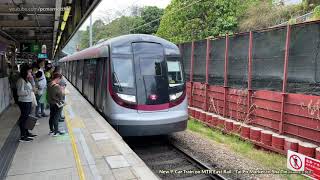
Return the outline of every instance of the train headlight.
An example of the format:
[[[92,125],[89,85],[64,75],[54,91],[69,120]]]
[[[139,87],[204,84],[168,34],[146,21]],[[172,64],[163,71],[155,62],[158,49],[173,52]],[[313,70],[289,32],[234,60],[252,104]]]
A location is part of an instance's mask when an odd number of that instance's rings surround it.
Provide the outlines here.
[[[170,96],[170,101],[176,100],[178,98],[184,93],[182,92],[178,92],[180,93],[172,94]]]
[[[117,94],[120,98],[124,100],[132,103],[136,103],[136,97],[132,95],[129,95],[117,93]]]

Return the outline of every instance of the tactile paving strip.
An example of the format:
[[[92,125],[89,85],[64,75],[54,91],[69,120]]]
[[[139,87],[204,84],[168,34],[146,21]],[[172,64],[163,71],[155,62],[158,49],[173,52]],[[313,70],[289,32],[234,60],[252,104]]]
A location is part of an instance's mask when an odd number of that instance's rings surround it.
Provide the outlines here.
[[[16,151],[19,144],[19,140],[18,142],[20,135],[19,126],[16,124],[11,130],[7,138],[0,151],[0,179],[5,179],[9,170],[11,164]]]

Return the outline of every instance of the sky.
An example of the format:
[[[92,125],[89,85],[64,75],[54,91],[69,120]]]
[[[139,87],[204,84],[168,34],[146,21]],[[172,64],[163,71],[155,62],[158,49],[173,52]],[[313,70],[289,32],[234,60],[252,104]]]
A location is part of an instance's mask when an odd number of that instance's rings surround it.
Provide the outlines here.
[[[93,11],[92,16],[92,22],[99,19],[103,19],[103,17],[108,16],[105,14],[109,13],[113,14],[117,12],[118,11],[122,12],[132,6],[141,6],[139,7],[148,6],[156,6],[160,8],[164,8],[169,4],[171,0],[102,0],[95,10]],[[80,28],[80,30],[84,30],[87,28],[85,27],[89,25],[89,17]]]

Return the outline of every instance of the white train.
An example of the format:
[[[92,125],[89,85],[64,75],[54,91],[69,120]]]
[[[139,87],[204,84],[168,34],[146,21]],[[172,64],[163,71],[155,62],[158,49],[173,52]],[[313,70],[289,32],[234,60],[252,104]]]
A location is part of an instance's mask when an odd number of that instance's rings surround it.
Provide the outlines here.
[[[64,75],[87,99],[106,119],[122,136],[143,136],[164,134],[168,134],[174,132],[186,130],[188,116],[187,109],[186,87],[184,71],[180,54],[179,49],[176,45],[161,38],[149,35],[134,34],[117,37],[100,43],[92,47],[85,49],[70,56],[62,58],[59,62],[63,70]]]

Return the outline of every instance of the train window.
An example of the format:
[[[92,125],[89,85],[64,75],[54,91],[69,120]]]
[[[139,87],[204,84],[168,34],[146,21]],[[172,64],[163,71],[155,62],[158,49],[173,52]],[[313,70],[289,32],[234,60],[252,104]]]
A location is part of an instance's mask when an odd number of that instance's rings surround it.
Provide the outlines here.
[[[134,88],[134,80],[133,63],[132,59],[122,58],[114,58],[112,59],[113,65],[113,84],[114,86],[130,88]]]
[[[140,63],[141,75],[145,75],[160,76],[162,75],[162,72],[161,59],[140,58]]]
[[[183,83],[183,77],[181,65],[180,61],[176,61],[179,59],[175,58],[168,58],[167,63],[168,70],[168,74],[169,86],[172,87],[180,85],[184,84]]]

